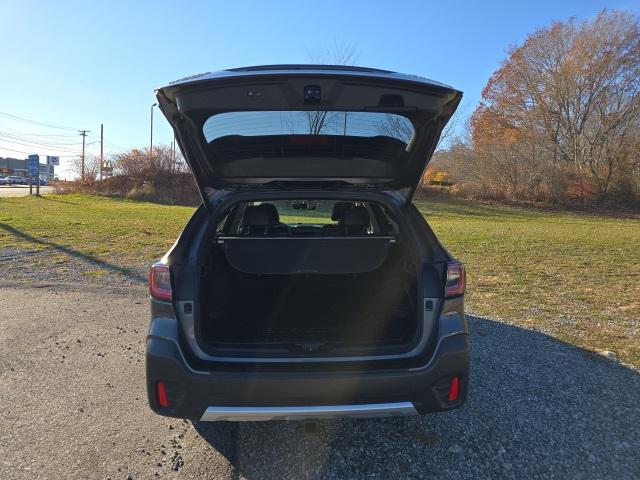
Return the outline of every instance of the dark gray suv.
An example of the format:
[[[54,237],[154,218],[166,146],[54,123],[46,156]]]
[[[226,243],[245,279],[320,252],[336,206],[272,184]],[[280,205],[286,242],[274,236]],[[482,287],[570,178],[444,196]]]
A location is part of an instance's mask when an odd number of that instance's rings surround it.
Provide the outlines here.
[[[182,151],[194,175],[203,201],[170,251],[150,271],[151,319],[146,355],[149,406],[158,414],[204,421],[327,418],[345,416],[370,417],[434,412],[456,408],[465,401],[469,376],[468,338],[463,305],[465,274],[463,265],[451,257],[410,201],[444,127],[461,100],[462,92],[424,78],[369,68],[304,65],[280,65],[235,69],[185,78],[157,91],[158,104],[174,130]]]

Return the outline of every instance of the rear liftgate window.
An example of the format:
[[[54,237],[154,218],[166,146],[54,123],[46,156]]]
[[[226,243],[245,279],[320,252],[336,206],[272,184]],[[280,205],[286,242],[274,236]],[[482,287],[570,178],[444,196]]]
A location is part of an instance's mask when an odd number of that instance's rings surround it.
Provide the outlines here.
[[[398,140],[407,145],[412,138],[414,131],[412,124],[408,118],[394,114],[375,112],[357,112],[329,111],[251,111],[222,113],[209,117],[204,124],[203,130],[206,140],[210,143],[218,139],[229,136],[282,136],[301,135],[361,137],[370,137],[383,136]]]
[[[279,201],[251,202],[238,208],[238,219],[218,237],[218,242],[222,243],[227,260],[236,270],[251,274],[331,274],[364,273],[374,271],[384,263],[390,247],[397,241],[397,227],[383,211],[382,207],[365,202],[318,200],[287,200]]]
[[[415,130],[409,119],[400,115],[377,112],[300,111],[247,111],[216,114],[206,120],[202,129],[212,158],[216,159],[218,174],[226,178],[339,178],[343,179],[367,177],[384,181],[394,177],[396,169],[405,157]]]

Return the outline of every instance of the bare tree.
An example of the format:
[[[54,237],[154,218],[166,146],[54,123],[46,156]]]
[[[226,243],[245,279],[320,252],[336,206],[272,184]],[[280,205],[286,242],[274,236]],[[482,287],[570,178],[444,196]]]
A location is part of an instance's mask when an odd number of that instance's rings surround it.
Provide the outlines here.
[[[442,131],[436,147],[436,150],[449,147],[460,134],[460,130],[468,119],[469,113],[469,104],[465,103],[458,106],[456,110]]]
[[[306,51],[309,61],[315,64],[322,65],[357,65],[360,53],[357,44],[351,43],[342,43],[334,42],[331,47],[323,47],[308,49]]]
[[[311,63],[322,65],[356,65],[359,53],[356,45],[351,43],[347,44],[340,44],[335,41],[332,47],[326,47],[307,50],[307,55]],[[322,111],[305,111],[308,127],[308,133],[311,135],[321,135],[328,127],[335,127],[340,118],[344,118],[345,124],[347,120],[347,113],[341,113]]]
[[[168,175],[185,172],[187,168],[183,158],[179,151],[176,154],[175,159],[170,145],[158,145],[153,147],[153,153],[151,156],[148,149],[133,149],[127,152],[115,155],[113,159],[116,171],[120,174],[136,178],[141,178],[152,180]]]
[[[414,129],[411,123],[407,118],[392,114],[385,114],[383,119],[376,123],[375,127],[378,135],[386,136],[396,138],[402,140],[406,145],[410,142],[414,132]]]
[[[81,182],[89,184],[95,182],[98,178],[100,170],[100,158],[97,156],[85,155],[84,160],[84,169],[83,166],[83,161],[81,156],[76,157],[72,160],[71,167],[72,173],[76,175]]]

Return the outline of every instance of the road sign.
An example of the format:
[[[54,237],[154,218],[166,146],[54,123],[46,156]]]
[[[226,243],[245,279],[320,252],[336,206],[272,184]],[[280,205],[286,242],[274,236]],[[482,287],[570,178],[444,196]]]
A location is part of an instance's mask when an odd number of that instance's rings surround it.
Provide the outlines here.
[[[34,176],[39,176],[39,155],[35,154],[28,156],[28,167],[29,175],[33,177]]]
[[[48,165],[59,166],[60,162],[59,156],[47,156],[47,163]]]

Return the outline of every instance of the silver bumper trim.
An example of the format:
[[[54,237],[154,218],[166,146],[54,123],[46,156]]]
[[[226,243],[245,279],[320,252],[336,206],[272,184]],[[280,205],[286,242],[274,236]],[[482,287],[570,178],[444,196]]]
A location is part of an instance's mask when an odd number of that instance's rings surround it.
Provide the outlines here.
[[[416,415],[417,411],[411,402],[396,402],[390,403],[347,405],[307,406],[261,407],[238,407],[212,406],[208,407],[202,416],[200,421],[256,421],[279,420],[325,419],[346,417],[359,418],[383,417]]]

